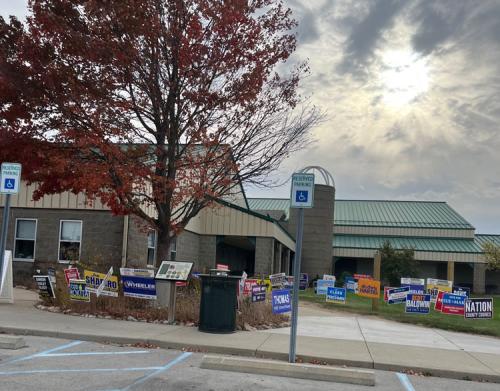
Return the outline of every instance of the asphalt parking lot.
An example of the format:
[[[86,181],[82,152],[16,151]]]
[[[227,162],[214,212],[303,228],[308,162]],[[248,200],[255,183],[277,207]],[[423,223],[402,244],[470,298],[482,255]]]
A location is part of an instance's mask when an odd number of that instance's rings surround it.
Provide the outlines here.
[[[199,369],[203,354],[144,347],[116,345],[38,337],[25,337],[28,347],[17,350],[0,350],[0,390],[12,391],[45,390],[77,391],[82,390],[102,391],[173,390],[179,391],[196,390],[218,391],[223,390],[337,390],[366,390],[411,391],[450,390],[458,391],[478,390],[491,391],[500,389],[498,384],[479,383],[418,376],[410,376],[383,371],[376,371],[376,387],[371,387],[314,381]]]

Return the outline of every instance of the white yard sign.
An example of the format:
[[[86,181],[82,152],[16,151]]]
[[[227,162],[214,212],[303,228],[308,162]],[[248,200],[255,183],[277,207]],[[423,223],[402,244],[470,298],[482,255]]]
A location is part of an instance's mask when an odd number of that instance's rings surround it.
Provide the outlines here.
[[[294,173],[292,176],[291,199],[291,208],[313,208],[314,190],[314,174],[310,173]]]
[[[5,162],[1,164],[0,193],[7,194],[17,194],[19,191],[19,186],[21,178],[21,164],[17,163],[9,163]]]

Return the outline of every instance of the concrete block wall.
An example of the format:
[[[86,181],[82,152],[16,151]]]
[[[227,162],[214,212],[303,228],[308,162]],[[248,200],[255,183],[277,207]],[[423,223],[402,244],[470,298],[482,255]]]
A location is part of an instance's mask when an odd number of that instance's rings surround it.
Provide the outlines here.
[[[199,264],[200,248],[200,235],[194,233],[189,231],[184,231],[177,237],[177,247],[176,260],[180,261],[195,262],[195,266]]]
[[[216,263],[216,253],[217,243],[215,235],[199,235],[199,249],[198,264],[194,266],[197,267],[198,271],[204,271],[215,267]]]
[[[274,239],[265,237],[256,237],[255,256],[255,266],[254,275],[264,275],[266,276],[272,273],[272,268],[274,257]]]
[[[127,266],[139,268],[146,267],[147,263],[147,254],[148,250],[147,235],[147,228],[138,217],[133,216],[129,216],[129,222],[127,242]]]
[[[314,196],[314,207],[310,209],[305,209],[304,218],[303,248],[302,253],[301,272],[307,273],[312,276],[327,274],[331,273],[332,269],[332,256],[333,228],[335,189],[332,187],[324,185],[315,185]],[[298,213],[298,209],[291,209],[288,227],[289,232],[295,239]]]
[[[50,266],[67,267],[64,263],[58,264],[58,258],[60,227],[60,220],[82,220],[81,252],[80,260],[84,262],[119,266],[121,261],[123,230],[123,216],[113,216],[110,212],[104,211],[21,208],[12,208],[6,246],[6,250],[13,250],[16,219],[20,218],[37,219],[37,225],[34,262],[18,261],[13,261],[14,283],[23,285],[31,282],[32,276],[35,270],[40,268],[43,273]]]

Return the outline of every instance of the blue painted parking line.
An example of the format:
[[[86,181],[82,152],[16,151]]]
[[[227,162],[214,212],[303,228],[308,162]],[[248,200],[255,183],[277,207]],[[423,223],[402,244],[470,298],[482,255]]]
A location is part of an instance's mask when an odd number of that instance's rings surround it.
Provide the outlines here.
[[[67,344],[51,349],[44,351],[35,355],[35,357],[39,357],[51,354],[55,352],[63,350],[79,345],[83,343],[83,341],[74,341]]]
[[[135,382],[124,388],[116,391],[129,391],[131,388],[141,384],[153,377],[159,374],[168,370],[177,364],[185,360],[193,354],[189,352],[184,352],[178,357],[164,366],[156,370],[152,373],[144,376],[136,380]]]
[[[69,343],[68,343],[55,348],[50,349],[37,353],[31,355],[18,358],[0,364],[0,367],[3,366],[10,364],[28,360],[38,357],[42,357],[45,355],[58,351],[69,348],[75,346],[76,346],[82,343],[82,341],[74,341]]]
[[[12,371],[0,371],[0,376],[7,376],[22,375],[37,374],[70,373],[95,372],[116,372],[139,371],[149,371],[153,370],[157,371],[159,370],[163,371],[165,367],[132,367],[130,368],[101,368],[79,369],[46,369],[34,370]]]
[[[148,351],[112,351],[110,352],[81,352],[61,353],[45,354],[40,356],[40,355],[35,357],[41,357],[45,358],[48,357],[56,357],[79,356],[84,356],[107,355],[118,355],[141,354],[146,354],[150,352]]]
[[[397,376],[402,385],[404,386],[407,391],[415,391],[415,390],[410,381],[407,375],[402,373],[396,373]]]

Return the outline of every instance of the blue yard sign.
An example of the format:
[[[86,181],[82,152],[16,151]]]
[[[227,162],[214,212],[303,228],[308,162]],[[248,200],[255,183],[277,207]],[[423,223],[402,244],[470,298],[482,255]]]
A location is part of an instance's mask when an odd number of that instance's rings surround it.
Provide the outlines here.
[[[124,296],[146,299],[156,299],[156,287],[154,278],[148,277],[128,276],[122,275],[121,277],[123,285],[123,290]]]
[[[431,296],[430,294],[408,294],[406,298],[405,309],[405,313],[427,314],[430,312],[430,308]]]
[[[464,296],[467,298],[471,297],[470,296],[470,288],[466,287],[454,286],[452,290],[452,293],[456,295]]]
[[[308,274],[306,273],[300,273],[299,288],[301,290],[306,290],[308,285]]]
[[[316,294],[319,295],[326,295],[328,287],[334,287],[335,285],[335,281],[333,280],[317,280],[317,287]]]
[[[345,304],[346,300],[346,288],[332,287],[328,287],[327,290],[326,301],[328,302]]]
[[[404,287],[396,288],[389,289],[387,292],[388,294],[388,298],[387,303],[390,304],[396,304],[405,303],[406,299],[406,296],[410,293],[410,289],[409,285]]]
[[[281,290],[272,290],[272,312],[275,314],[279,314],[289,312],[291,311],[291,298],[290,291],[286,289]]]
[[[344,278],[346,290],[349,292],[356,292],[357,287],[357,283],[355,279],[352,277],[346,277],[345,280]]]

